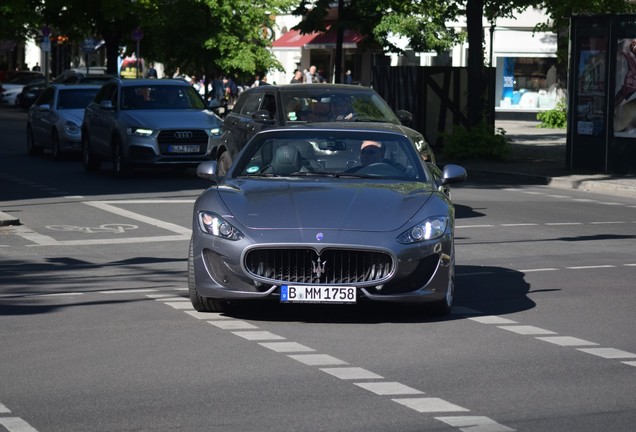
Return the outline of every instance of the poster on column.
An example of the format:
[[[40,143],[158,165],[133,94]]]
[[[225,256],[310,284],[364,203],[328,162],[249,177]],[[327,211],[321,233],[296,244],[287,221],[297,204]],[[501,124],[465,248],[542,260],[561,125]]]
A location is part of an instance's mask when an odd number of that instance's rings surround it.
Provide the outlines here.
[[[604,113],[606,89],[605,77],[606,73],[606,41],[604,36],[585,36],[578,40],[579,53],[578,76],[578,100],[576,116],[576,132],[580,135],[602,135],[605,128],[605,117]]]
[[[616,45],[616,93],[613,101],[614,105],[614,123],[613,128],[615,137],[636,137],[636,35],[632,38],[619,38]]]

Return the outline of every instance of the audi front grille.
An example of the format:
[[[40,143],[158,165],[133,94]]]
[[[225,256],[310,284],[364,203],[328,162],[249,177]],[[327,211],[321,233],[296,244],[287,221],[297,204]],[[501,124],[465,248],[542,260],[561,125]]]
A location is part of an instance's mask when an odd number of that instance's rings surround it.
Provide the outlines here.
[[[198,145],[199,149],[195,152],[186,152],[191,155],[201,155],[206,154],[208,142],[208,136],[205,131],[198,129],[181,129],[177,130],[163,130],[159,132],[157,139],[160,152],[163,155],[173,155],[176,153],[169,151],[169,146],[182,145]]]
[[[244,266],[248,274],[255,278],[266,279],[273,284],[296,283],[330,285],[341,285],[379,283],[386,281],[392,274],[394,270],[394,263],[391,255],[383,252],[340,249],[324,249],[319,256],[315,250],[308,248],[296,249],[254,249],[248,252],[245,257]]]

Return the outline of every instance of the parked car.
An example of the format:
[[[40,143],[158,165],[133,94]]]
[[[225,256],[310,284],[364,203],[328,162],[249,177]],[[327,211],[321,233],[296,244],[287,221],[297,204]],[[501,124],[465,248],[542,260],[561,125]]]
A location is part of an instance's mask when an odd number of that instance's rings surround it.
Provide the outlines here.
[[[262,130],[277,126],[285,126],[319,122],[339,121],[372,124],[380,122],[396,125],[412,139],[424,159],[435,163],[434,153],[422,134],[406,126],[412,119],[412,115],[406,111],[394,112],[382,98],[371,88],[359,86],[338,84],[290,84],[261,86],[244,90],[239,96],[231,111],[224,118],[223,136],[219,146],[215,151],[219,174],[226,172],[235,156],[252,136]]]
[[[24,86],[22,90],[16,97],[16,105],[25,111],[27,111],[30,107],[46,88],[47,86],[46,82],[42,81],[37,83]]]
[[[454,293],[454,206],[440,186],[463,181],[467,173],[461,166],[447,164],[438,182],[418,153],[411,137],[394,124],[343,123],[307,124],[294,127],[270,128],[255,135],[241,151],[224,176],[219,176],[217,160],[203,163],[197,168],[198,176],[212,180],[212,184],[194,203],[192,236],[188,261],[188,283],[191,302],[196,310],[204,312],[222,311],[228,303],[248,299],[275,299],[288,303],[355,303],[366,300],[430,305],[434,313],[445,314],[451,310]]]
[[[0,93],[0,104],[13,107],[17,106],[16,97],[22,90],[24,86],[34,84],[45,82],[45,77],[41,72],[23,71],[18,71],[11,74],[9,79],[1,84]]]
[[[43,149],[51,149],[55,159],[60,159],[65,152],[81,152],[81,127],[85,109],[101,88],[97,85],[75,85],[53,84],[46,88],[29,109],[27,121],[27,152],[31,155],[42,153]]]
[[[126,80],[114,79],[104,85],[86,109],[82,129],[83,164],[86,170],[93,171],[100,169],[102,161],[112,161],[114,174],[122,177],[131,169],[137,167],[189,167],[210,159],[212,150],[217,147],[222,131],[222,120],[206,106],[205,102],[192,86],[182,80],[164,79],[160,80],[152,79]]]

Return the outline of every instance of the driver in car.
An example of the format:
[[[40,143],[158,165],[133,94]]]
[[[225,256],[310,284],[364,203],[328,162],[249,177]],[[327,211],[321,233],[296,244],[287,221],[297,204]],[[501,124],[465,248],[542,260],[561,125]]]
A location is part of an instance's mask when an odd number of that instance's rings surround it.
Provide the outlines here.
[[[349,169],[345,172],[351,173],[375,163],[379,163],[384,161],[385,149],[384,145],[381,142],[369,140],[366,140],[361,143],[360,150],[360,155],[359,157],[361,165]]]

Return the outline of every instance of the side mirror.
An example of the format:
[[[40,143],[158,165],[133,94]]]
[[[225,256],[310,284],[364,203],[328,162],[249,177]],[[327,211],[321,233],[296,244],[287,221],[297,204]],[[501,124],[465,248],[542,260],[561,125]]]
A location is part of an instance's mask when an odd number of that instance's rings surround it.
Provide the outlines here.
[[[408,125],[412,124],[413,120],[413,116],[409,111],[403,110],[399,110],[395,112],[398,118],[403,125]]]
[[[462,167],[457,165],[452,164],[448,164],[444,166],[442,174],[442,184],[447,184],[458,183],[463,182],[467,178],[467,174],[466,170]]]
[[[271,115],[269,111],[265,110],[259,110],[252,114],[252,118],[257,122],[262,123],[273,123],[274,121],[271,117]]]
[[[196,169],[196,175],[200,178],[211,180],[217,180],[217,161],[207,161],[199,164]]]
[[[114,110],[114,108],[111,100],[105,100],[101,102],[100,101],[99,108],[105,110]]]
[[[50,104],[41,104],[43,105],[39,105],[38,108],[39,111],[50,111],[51,109],[51,108]]]

